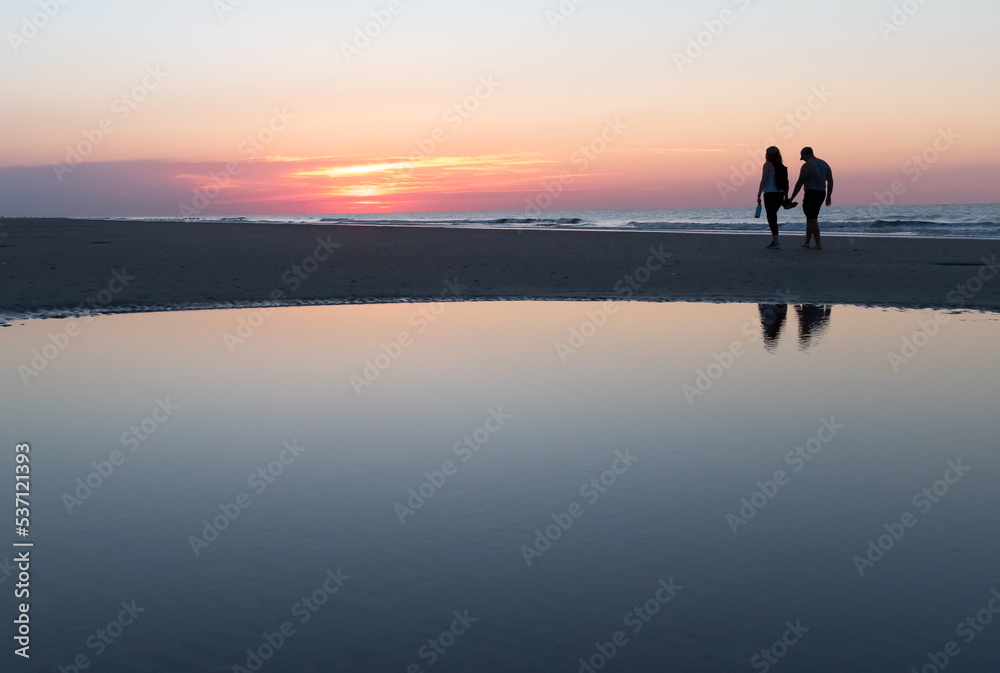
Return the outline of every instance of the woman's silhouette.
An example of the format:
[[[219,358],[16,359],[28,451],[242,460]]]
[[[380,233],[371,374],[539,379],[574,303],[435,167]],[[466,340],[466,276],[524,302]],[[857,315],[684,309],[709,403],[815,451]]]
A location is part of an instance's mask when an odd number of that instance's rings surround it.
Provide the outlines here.
[[[763,193],[763,203],[772,237],[772,242],[766,247],[770,249],[780,249],[778,238],[778,212],[782,206],[789,208],[796,206],[787,199],[789,189],[788,170],[783,163],[780,151],[777,147],[773,146],[766,149],[766,161],[763,167],[762,176],[758,192],[757,203],[761,206],[761,197]]]
[[[772,352],[776,349],[781,332],[786,318],[788,306],[784,304],[758,304],[759,309],[765,349]]]

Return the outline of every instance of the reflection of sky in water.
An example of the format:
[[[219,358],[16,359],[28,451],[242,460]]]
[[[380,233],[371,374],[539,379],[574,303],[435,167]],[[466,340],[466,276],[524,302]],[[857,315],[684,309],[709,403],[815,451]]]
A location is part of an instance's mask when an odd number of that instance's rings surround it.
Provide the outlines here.
[[[229,670],[288,619],[298,630],[264,670],[404,671],[412,662],[430,670],[417,651],[464,610],[479,619],[432,670],[574,671],[619,629],[630,641],[613,660],[614,670],[722,671],[750,667],[751,656],[781,637],[789,619],[811,628],[782,664],[793,671],[875,671],[917,668],[952,639],[956,623],[986,606],[996,586],[998,478],[996,400],[998,323],[993,315],[955,315],[897,375],[886,357],[936,312],[787,306],[780,331],[765,345],[769,311],[755,305],[624,304],[595,318],[605,305],[581,303],[450,304],[429,323],[415,304],[277,309],[231,354],[223,338],[254,311],[129,315],[76,321],[81,334],[25,388],[16,370],[68,323],[38,320],[0,330],[5,442],[31,441],[34,449],[35,612],[40,664],[52,669],[89,650],[86,638],[120,613],[119,602],[134,599],[148,611],[96,660],[102,671]],[[861,579],[851,558],[907,511],[917,515],[917,525]],[[293,605],[339,566],[352,579],[304,626],[290,615]],[[772,501],[734,536],[725,518],[780,469],[791,476]],[[450,458],[458,472],[402,526],[393,507]],[[636,635],[624,623],[625,613],[654,596],[659,580],[673,578],[685,589]],[[244,491],[251,506],[195,559],[188,539]],[[124,464],[69,516],[61,499],[115,450],[124,451]],[[529,568],[520,550],[575,501],[584,514]],[[924,515],[910,501],[959,458],[974,469]],[[350,380],[406,330],[413,343],[359,396]],[[798,473],[784,457],[832,417],[845,427]],[[627,449],[639,460],[592,504],[579,490]],[[308,448],[260,493],[246,481],[294,439]],[[123,445],[123,436],[166,400],[180,407],[132,454]],[[962,645],[961,670],[986,670],[998,660],[997,632]],[[452,448],[484,426],[493,409],[512,416],[467,463]],[[556,346],[591,319],[605,324],[563,363]]]

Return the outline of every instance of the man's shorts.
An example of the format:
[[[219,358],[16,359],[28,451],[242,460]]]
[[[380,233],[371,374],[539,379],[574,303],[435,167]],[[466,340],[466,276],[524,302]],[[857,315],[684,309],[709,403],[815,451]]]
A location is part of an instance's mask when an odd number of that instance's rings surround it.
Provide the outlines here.
[[[803,202],[803,209],[807,219],[817,219],[819,215],[822,206],[826,199],[826,191],[809,190],[805,190],[805,194]]]

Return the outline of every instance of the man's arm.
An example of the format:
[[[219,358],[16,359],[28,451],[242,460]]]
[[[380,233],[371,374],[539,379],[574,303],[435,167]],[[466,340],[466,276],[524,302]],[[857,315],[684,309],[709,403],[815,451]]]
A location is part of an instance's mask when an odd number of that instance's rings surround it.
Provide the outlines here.
[[[832,196],[834,188],[834,181],[832,173],[832,169],[828,168],[827,183],[827,193],[826,206],[829,207],[832,205]]]
[[[808,164],[803,164],[800,171],[800,175],[793,192],[789,200],[794,200],[796,196],[801,190],[804,184],[807,173],[808,168]]]

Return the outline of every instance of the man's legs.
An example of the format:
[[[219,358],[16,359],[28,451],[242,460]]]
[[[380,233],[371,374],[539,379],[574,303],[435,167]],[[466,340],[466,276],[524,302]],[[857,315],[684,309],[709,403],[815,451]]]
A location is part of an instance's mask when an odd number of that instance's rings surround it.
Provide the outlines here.
[[[809,248],[813,237],[816,241],[816,249],[821,249],[820,233],[818,221],[819,214],[823,201],[826,197],[825,191],[821,192],[807,189],[803,201],[803,209],[805,212],[807,221],[806,234],[806,241],[803,247]]]
[[[816,249],[821,249],[820,232],[818,221],[818,218],[807,218],[806,239],[805,247],[810,247],[809,245],[812,238],[815,238],[816,242]]]

